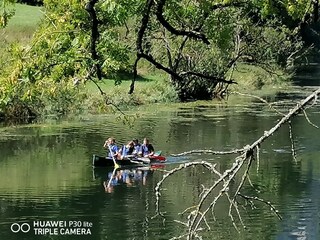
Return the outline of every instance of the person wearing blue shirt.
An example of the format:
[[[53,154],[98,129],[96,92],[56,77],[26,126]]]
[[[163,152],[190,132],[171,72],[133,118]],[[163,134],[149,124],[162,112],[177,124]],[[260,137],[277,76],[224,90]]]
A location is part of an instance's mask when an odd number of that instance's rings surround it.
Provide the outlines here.
[[[108,138],[105,142],[103,146],[105,148],[109,151],[108,153],[108,157],[117,159],[119,154],[119,150],[118,147],[115,143],[115,139],[111,137],[109,138]]]
[[[135,156],[137,156],[139,153],[141,149],[141,145],[138,141],[138,139],[133,139],[134,148],[132,154]]]
[[[123,148],[121,150],[121,159],[127,158],[131,155],[132,156],[134,149],[134,145],[133,141],[129,141],[131,142],[128,142],[128,144],[123,146]]]
[[[143,144],[141,146],[139,153],[140,156],[146,157],[153,156],[154,152],[154,147],[150,143],[149,139],[145,138],[144,137]]]

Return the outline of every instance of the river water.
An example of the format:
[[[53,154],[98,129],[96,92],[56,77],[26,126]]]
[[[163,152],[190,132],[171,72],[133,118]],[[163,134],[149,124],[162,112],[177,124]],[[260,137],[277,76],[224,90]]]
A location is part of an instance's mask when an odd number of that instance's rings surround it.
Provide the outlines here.
[[[189,168],[174,175],[163,184],[160,206],[166,219],[155,217],[155,198],[154,188],[165,172],[186,162],[202,160],[217,164],[217,168],[222,172],[231,166],[235,156],[197,155],[172,158],[171,154],[197,149],[227,150],[242,147],[253,142],[276,123],[279,116],[263,104],[243,99],[232,103],[217,102],[211,103],[179,105],[175,107],[160,107],[156,105],[139,110],[140,114],[133,124],[124,124],[113,115],[95,116],[87,116],[77,120],[18,126],[0,127],[0,239],[120,239],[167,239],[181,235],[186,228],[175,220],[185,221],[185,216],[178,214],[195,204],[202,189],[202,185],[209,186],[215,179],[201,167]],[[279,211],[283,220],[278,219],[266,205],[257,203],[255,208],[239,206],[245,228],[236,220],[239,232],[233,226],[228,215],[228,203],[225,198],[218,202],[215,212],[216,219],[207,219],[212,230],[201,233],[204,239],[320,239],[320,151],[319,130],[308,124],[304,117],[299,115],[292,121],[294,140],[297,152],[297,161],[292,159],[288,126],[284,127],[265,142],[261,147],[260,162],[255,161],[249,172],[255,191],[247,183],[242,193],[257,196],[271,202]],[[92,169],[91,164],[92,154],[105,155],[102,145],[108,136],[115,136],[118,143],[124,143],[133,138],[149,137],[157,150],[161,150],[168,160],[166,165],[151,169],[123,169],[115,173],[109,184],[113,169]],[[277,97],[283,102],[276,107],[285,112],[295,104],[291,97],[304,97],[299,88],[293,93]],[[307,110],[309,118],[316,124],[320,126],[320,109],[318,105]],[[60,226],[54,227],[47,225],[49,221],[61,221]],[[70,228],[78,227],[80,232],[69,232]]]

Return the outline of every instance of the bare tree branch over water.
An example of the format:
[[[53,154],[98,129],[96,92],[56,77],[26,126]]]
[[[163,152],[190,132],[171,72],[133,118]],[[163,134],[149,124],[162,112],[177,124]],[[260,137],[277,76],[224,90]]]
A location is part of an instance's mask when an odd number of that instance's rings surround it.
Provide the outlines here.
[[[302,112],[306,118],[307,121],[311,126],[318,127],[312,123],[305,113],[305,109],[311,107],[317,102],[320,92],[319,88],[303,100],[297,103],[296,106],[289,110],[287,114],[283,114],[277,111],[282,117],[279,120],[273,127],[268,130],[264,131],[263,135],[250,144],[247,145],[240,149],[236,149],[228,151],[198,150],[193,150],[174,155],[175,156],[180,156],[192,154],[205,154],[224,155],[228,154],[232,155],[239,154],[234,159],[232,166],[223,172],[219,172],[216,168],[216,165],[205,161],[199,161],[182,164],[164,174],[162,178],[157,184],[155,188],[156,202],[156,211],[157,215],[164,216],[160,208],[161,190],[163,183],[171,176],[190,167],[199,166],[203,167],[216,177],[209,187],[203,187],[203,191],[200,194],[197,204],[186,209],[183,213],[188,213],[186,222],[177,221],[186,227],[186,231],[179,236],[172,238],[177,239],[185,238],[189,240],[194,239],[201,239],[199,232],[205,230],[210,230],[210,226],[207,221],[208,213],[214,213],[218,201],[225,195],[229,203],[229,210],[228,215],[234,227],[239,231],[237,221],[245,228],[239,209],[239,198],[252,205],[256,202],[260,202],[266,204],[275,215],[281,220],[281,216],[275,206],[270,202],[258,196],[251,196],[241,192],[246,182],[253,186],[249,177],[249,172],[252,166],[253,160],[261,161],[259,155],[261,144],[265,141],[287,123],[289,126],[293,160],[296,158],[296,153],[294,148],[291,121],[295,116]],[[240,182],[236,184],[235,177],[240,178]]]

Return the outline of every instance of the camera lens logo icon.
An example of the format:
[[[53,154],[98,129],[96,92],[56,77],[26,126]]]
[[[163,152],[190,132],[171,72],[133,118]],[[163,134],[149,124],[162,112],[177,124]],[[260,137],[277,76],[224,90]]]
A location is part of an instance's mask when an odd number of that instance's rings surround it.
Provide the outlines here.
[[[31,227],[30,226],[28,223],[24,223],[20,224],[16,223],[14,223],[10,226],[12,227],[10,228],[13,233],[17,233],[21,231],[21,232],[25,233],[29,232]]]

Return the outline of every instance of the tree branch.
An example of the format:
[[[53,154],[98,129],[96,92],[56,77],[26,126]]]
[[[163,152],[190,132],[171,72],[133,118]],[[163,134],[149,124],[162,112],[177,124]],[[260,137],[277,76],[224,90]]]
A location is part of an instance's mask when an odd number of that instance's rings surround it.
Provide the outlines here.
[[[129,93],[130,94],[132,94],[134,91],[134,87],[137,76],[137,69],[138,63],[141,58],[141,55],[144,53],[142,45],[143,41],[143,38],[149,22],[151,8],[154,2],[153,0],[147,0],[143,15],[140,28],[139,29],[136,44],[137,52],[137,56],[134,64],[134,68],[133,70],[134,74],[133,79],[130,86]]]
[[[163,13],[166,0],[159,0],[156,9],[156,13],[155,13],[159,22],[170,32],[175,35],[180,36],[187,36],[196,40],[201,40],[206,44],[210,44],[210,43],[206,36],[202,33],[196,32],[198,31],[192,31],[194,30],[189,31],[182,29],[176,29],[164,18]]]
[[[207,213],[211,210],[213,211],[219,199],[221,199],[223,195],[226,195],[229,201],[229,216],[236,229],[238,229],[231,210],[234,208],[242,226],[244,224],[242,220],[236,199],[238,195],[253,205],[253,201],[259,201],[269,206],[279,219],[282,219],[278,211],[270,202],[256,196],[247,196],[239,192],[241,191],[247,179],[251,187],[252,184],[249,178],[249,172],[251,168],[255,153],[255,148],[257,151],[257,158],[259,158],[260,145],[263,142],[277,131],[286,123],[291,121],[291,119],[305,109],[310,102],[315,101],[320,93],[320,87],[302,101],[301,101],[279,120],[278,123],[267,131],[265,131],[263,135],[251,144],[246,146],[241,149],[237,149],[229,151],[196,150],[174,155],[179,156],[192,153],[230,154],[241,153],[234,161],[230,168],[221,173],[215,169],[215,165],[213,165],[204,161],[182,164],[178,167],[173,169],[163,176],[156,186],[156,203],[158,216],[160,215],[159,204],[161,187],[165,179],[166,179],[173,174],[188,167],[200,165],[205,167],[218,177],[211,185],[210,187],[203,187],[203,191],[199,195],[199,199],[197,205],[187,209],[189,210],[194,209],[188,214],[186,222],[182,222],[183,225],[187,227],[187,233],[179,236],[179,238],[187,236],[187,239],[193,239],[199,237],[198,232],[204,229],[199,226],[203,223],[209,228],[206,218]],[[236,176],[240,174],[242,172],[240,182],[235,185]],[[234,192],[232,200],[229,196],[231,186]],[[246,161],[248,165],[244,171],[241,170],[245,164]]]
[[[219,78],[214,76],[204,75],[206,74],[196,72],[188,71],[189,72],[185,72],[179,73],[183,76],[184,75],[191,75],[196,76],[202,78],[211,80],[215,82],[220,82],[230,84],[236,84],[238,83],[232,80],[226,80],[222,78]]]
[[[96,49],[96,43],[99,37],[98,24],[99,24],[96,13],[94,7],[98,0],[91,0],[86,4],[85,9],[90,15],[92,23],[91,28],[91,47],[90,45],[92,59],[95,61],[95,65],[97,77],[100,81],[102,78],[102,73],[100,65],[98,62],[99,58]]]

